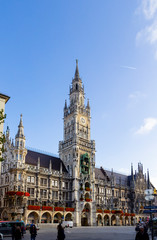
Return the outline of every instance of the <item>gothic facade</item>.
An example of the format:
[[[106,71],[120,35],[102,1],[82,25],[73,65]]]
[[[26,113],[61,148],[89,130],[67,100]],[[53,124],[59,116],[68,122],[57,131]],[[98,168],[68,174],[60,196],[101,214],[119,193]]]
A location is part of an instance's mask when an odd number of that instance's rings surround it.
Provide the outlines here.
[[[69,94],[69,104],[65,100],[64,113],[64,128],[63,141],[59,141],[59,158],[49,154],[25,148],[25,139],[22,115],[18,126],[18,130],[14,141],[10,139],[10,130],[7,126],[4,159],[1,166],[0,187],[0,217],[3,221],[7,219],[12,220],[18,219],[23,220],[27,223],[33,220],[37,223],[50,223],[55,224],[62,220],[72,220],[75,226],[90,225],[88,226],[103,225],[131,225],[137,222],[139,217],[146,217],[143,213],[143,208],[146,204],[144,192],[147,188],[153,187],[149,180],[149,171],[146,176],[143,172],[143,167],[141,163],[138,164],[138,170],[134,173],[132,165],[130,176],[106,170],[102,167],[97,169],[95,166],[95,141],[91,140],[90,133],[91,130],[90,125],[90,105],[88,100],[85,106],[85,94],[81,79],[79,75],[78,64],[76,60],[76,68],[74,78],[73,78]]]

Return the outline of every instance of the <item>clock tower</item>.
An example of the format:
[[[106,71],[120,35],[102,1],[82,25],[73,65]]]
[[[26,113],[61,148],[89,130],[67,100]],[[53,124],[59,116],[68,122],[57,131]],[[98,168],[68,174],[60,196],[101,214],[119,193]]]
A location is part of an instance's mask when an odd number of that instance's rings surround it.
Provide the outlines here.
[[[85,107],[85,99],[84,86],[82,85],[82,81],[79,75],[78,64],[78,60],[76,60],[76,67],[75,74],[70,87],[69,97],[70,102],[69,106],[65,100],[64,113],[64,140],[59,142],[59,155],[66,167],[71,177],[73,182],[72,187],[72,201],[75,208],[75,216],[73,220],[76,226],[87,225],[91,225],[96,224],[95,213],[96,213],[95,200],[95,191],[94,187],[95,177],[95,141],[90,139],[90,107],[88,99]]]

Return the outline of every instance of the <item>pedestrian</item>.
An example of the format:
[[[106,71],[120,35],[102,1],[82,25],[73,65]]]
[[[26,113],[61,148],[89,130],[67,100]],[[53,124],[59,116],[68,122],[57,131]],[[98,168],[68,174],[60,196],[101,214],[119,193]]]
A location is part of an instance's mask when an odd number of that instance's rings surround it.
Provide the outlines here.
[[[12,240],[16,239],[15,238],[15,232],[16,228],[15,224],[13,224],[12,229]]]
[[[64,240],[65,238],[64,229],[61,224],[62,223],[60,223],[57,228],[58,229],[58,233],[57,240]]]
[[[142,224],[140,227],[139,225],[139,230],[136,235],[135,240],[149,240],[149,236],[147,232],[147,231],[144,230],[144,226]]]
[[[30,229],[31,240],[35,240],[37,233],[36,227],[35,224],[31,224]]]
[[[21,225],[21,234],[24,239],[24,227],[25,226]]]
[[[16,226],[14,235],[14,239],[17,240],[21,240],[22,238],[22,236],[20,226]]]

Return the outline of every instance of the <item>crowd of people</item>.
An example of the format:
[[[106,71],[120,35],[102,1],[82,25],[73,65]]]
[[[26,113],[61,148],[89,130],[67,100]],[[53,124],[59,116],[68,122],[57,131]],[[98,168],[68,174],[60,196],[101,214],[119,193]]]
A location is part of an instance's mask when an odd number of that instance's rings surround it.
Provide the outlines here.
[[[20,226],[16,226],[16,224],[14,224],[12,228],[12,240],[20,240],[24,237],[23,233],[24,233],[23,225],[20,229]],[[57,227],[58,232],[57,236],[57,240],[64,240],[65,238],[64,228],[63,227],[61,223],[59,223],[59,225]],[[33,221],[32,224],[30,226],[30,236],[31,240],[35,240],[35,239],[37,235],[37,230],[35,225]]]

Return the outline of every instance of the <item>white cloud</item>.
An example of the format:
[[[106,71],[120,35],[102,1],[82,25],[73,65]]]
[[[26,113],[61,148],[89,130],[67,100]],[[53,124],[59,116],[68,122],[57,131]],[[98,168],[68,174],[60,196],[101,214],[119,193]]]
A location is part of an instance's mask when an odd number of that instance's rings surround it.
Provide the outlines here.
[[[140,91],[136,91],[132,93],[129,95],[130,100],[131,99],[137,99],[141,98],[146,97],[146,94],[140,92]]]
[[[146,42],[151,45],[155,48],[155,58],[157,59],[157,23],[157,0],[142,0],[141,5],[141,9],[144,17],[147,22],[146,23],[145,27],[138,32],[136,36],[136,39],[137,43]],[[148,21],[149,19],[149,23]]]
[[[137,33],[136,38],[137,42],[143,41],[147,42],[152,45],[157,44],[157,20],[155,20],[151,25],[147,26],[143,29]]]
[[[143,0],[142,3],[142,9],[146,19],[152,19],[154,17],[157,12],[157,0]]]
[[[153,130],[153,129],[157,124],[157,118],[148,118],[144,119],[144,124],[134,133],[137,134],[141,134],[139,135],[144,134],[149,133],[149,132]]]
[[[131,66],[121,66],[119,67],[124,68],[132,70],[136,70],[136,68]]]

